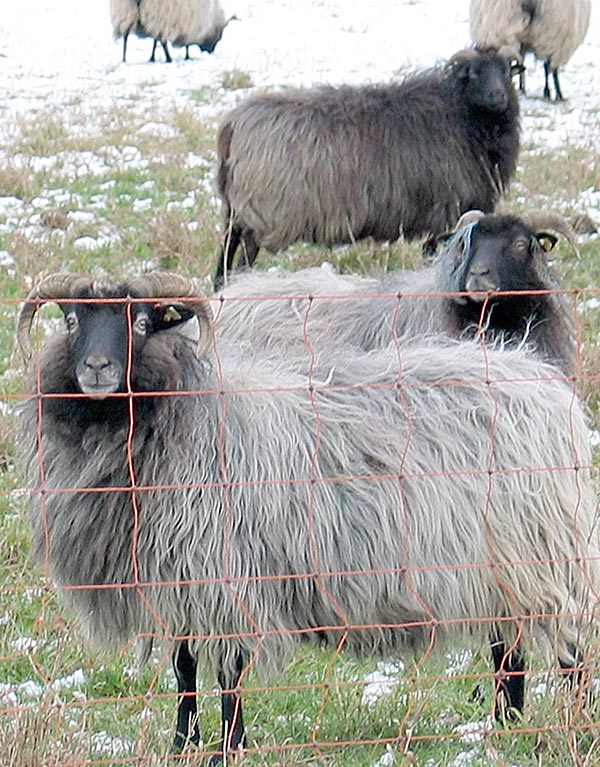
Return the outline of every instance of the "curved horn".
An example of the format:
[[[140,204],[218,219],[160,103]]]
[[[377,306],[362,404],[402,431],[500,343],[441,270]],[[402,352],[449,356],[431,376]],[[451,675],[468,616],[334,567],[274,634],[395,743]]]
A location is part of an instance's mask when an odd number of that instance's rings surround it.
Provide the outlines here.
[[[171,272],[157,270],[133,279],[129,281],[130,292],[139,292],[141,296],[153,298],[193,298],[197,300],[183,301],[182,304],[198,318],[199,325],[198,354],[201,355],[209,346],[211,339],[211,331],[213,316],[211,308],[207,299],[197,296],[195,285],[191,279]]]
[[[466,212],[462,214],[457,223],[455,227],[455,232],[477,221],[486,215],[483,211],[474,209]]]
[[[139,292],[141,297],[162,297],[166,298],[177,297],[186,297],[194,295],[195,288],[193,282],[189,278],[170,272],[157,270],[128,280],[129,292]]]
[[[479,55],[478,51],[473,48],[465,48],[453,54],[446,64],[444,68],[445,71],[449,71],[457,64],[461,64],[474,59]]]
[[[71,298],[78,289],[92,286],[92,280],[78,273],[55,273],[47,276],[43,279],[30,291],[20,312],[17,328],[17,340],[23,356],[26,363],[31,357],[31,349],[29,341],[29,334],[32,322],[42,300],[55,301]]]
[[[577,257],[581,256],[578,246],[576,233],[567,220],[559,213],[555,211],[540,209],[534,209],[520,214],[520,218],[528,225],[537,232],[549,229],[565,236],[571,246]]]

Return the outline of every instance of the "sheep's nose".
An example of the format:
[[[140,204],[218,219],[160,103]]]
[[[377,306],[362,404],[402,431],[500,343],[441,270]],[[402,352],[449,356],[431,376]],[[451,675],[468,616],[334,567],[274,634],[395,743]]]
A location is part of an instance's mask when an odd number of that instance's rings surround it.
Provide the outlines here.
[[[483,264],[479,264],[481,265],[476,265],[472,266],[469,270],[469,275],[471,276],[478,277],[488,275],[490,272],[490,268]]]
[[[89,355],[84,361],[85,366],[90,369],[96,371],[101,370],[109,366],[110,366],[110,361],[106,356],[102,355]]]
[[[496,88],[498,89],[493,89],[488,92],[488,99],[487,97],[489,108],[500,111],[506,109],[508,102],[508,98],[506,92],[504,88]]]

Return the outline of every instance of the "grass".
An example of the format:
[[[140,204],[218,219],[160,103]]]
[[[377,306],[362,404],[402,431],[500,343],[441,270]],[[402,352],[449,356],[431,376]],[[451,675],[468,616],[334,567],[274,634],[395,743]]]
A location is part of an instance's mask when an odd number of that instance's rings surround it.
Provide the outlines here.
[[[14,325],[18,302],[40,275],[63,269],[90,271],[98,275],[127,275],[158,265],[200,278],[208,287],[219,243],[219,217],[213,191],[215,120],[199,118],[193,107],[164,109],[158,124],[117,105],[95,116],[95,133],[51,106],[34,120],[22,117],[1,146],[0,195],[20,199],[16,211],[0,212],[0,252],[10,256],[3,268],[0,322],[0,763],[17,767],[199,765],[202,760],[193,750],[177,760],[169,754],[176,702],[167,648],[158,649],[150,666],[137,675],[129,672],[135,661],[132,647],[118,658],[99,655],[84,642],[71,616],[59,608],[52,585],[28,560],[27,500],[16,464],[14,405],[22,387],[19,358],[14,348]],[[554,683],[550,695],[529,695],[527,721],[508,730],[500,728],[475,743],[462,742],[456,726],[481,723],[492,708],[488,658],[474,656],[459,676],[448,674],[449,660],[437,659],[399,675],[392,693],[371,708],[360,701],[365,677],[377,664],[303,648],[274,689],[251,672],[245,684],[245,714],[251,747],[243,765],[371,767],[388,754],[392,764],[431,767],[462,764],[535,766],[592,765],[599,763],[596,709],[575,707],[567,690],[536,656],[530,688],[548,679]],[[515,191],[502,207],[513,209],[550,204],[575,215],[580,191],[598,183],[598,152],[567,146],[558,153],[524,152]],[[422,259],[417,245],[401,242],[385,247],[368,242],[333,250],[298,245],[275,256],[260,254],[258,269],[275,263],[289,269],[329,260],[341,271],[371,272],[418,265]],[[557,266],[568,286],[584,290],[600,286],[600,261],[595,240],[587,241],[579,257],[563,246],[556,253]],[[583,370],[596,379],[580,386],[597,424],[600,408],[598,338],[600,309],[592,308],[582,314]],[[219,726],[219,702],[212,692],[215,679],[201,679],[200,722],[209,749]],[[226,88],[249,87],[241,72],[232,72]],[[208,104],[212,93],[202,90],[190,94],[192,103]],[[92,251],[83,246],[87,237],[103,238]],[[79,685],[65,683],[81,670]],[[473,694],[479,683],[484,693],[483,702]]]

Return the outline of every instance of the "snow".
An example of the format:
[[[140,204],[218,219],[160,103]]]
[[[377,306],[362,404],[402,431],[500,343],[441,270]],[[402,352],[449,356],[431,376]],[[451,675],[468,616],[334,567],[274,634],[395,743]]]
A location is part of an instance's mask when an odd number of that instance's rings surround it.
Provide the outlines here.
[[[399,682],[399,676],[404,670],[404,664],[400,662],[393,663],[379,662],[376,670],[366,675],[364,680],[365,684],[361,698],[361,704],[370,707],[376,705],[381,698],[391,694]]]
[[[174,49],[174,63],[148,63],[151,41],[130,37],[127,64],[121,63],[121,41],[113,41],[107,0],[86,0],[84,12],[79,0],[24,0],[5,4],[0,38],[3,78],[3,102],[0,106],[0,133],[12,134],[18,114],[31,115],[51,104],[61,105],[66,115],[71,115],[73,133],[92,133],[99,110],[125,103],[134,113],[148,117],[142,131],[163,135],[169,130],[159,120],[165,108],[175,104],[198,104],[193,94],[207,88],[218,95],[205,108],[208,113],[219,113],[240,96],[221,87],[223,74],[238,69],[250,75],[255,87],[274,87],[295,84],[384,81],[414,67],[426,67],[443,60],[469,43],[467,0],[372,0],[367,3],[329,0],[222,0],[227,14],[239,17],[229,24],[213,56],[192,49],[193,60],[185,62],[182,49]],[[565,68],[561,79],[568,102],[559,106],[541,101],[542,65],[528,57],[528,98],[524,100],[524,139],[542,148],[576,142],[593,145],[600,132],[600,122],[594,80],[600,58],[600,14],[595,14],[586,40]]]

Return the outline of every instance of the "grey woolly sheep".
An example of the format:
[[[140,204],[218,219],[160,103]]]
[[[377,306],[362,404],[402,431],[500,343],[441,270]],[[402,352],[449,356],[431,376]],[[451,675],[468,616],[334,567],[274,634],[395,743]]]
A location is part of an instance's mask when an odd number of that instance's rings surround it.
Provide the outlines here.
[[[454,55],[444,68],[409,76],[401,83],[373,86],[305,89],[251,96],[234,109],[221,125],[217,140],[218,167],[217,186],[222,202],[224,238],[214,280],[218,289],[231,269],[238,245],[243,249],[238,265],[252,266],[261,246],[275,252],[298,240],[330,245],[371,237],[378,241],[438,235],[452,227],[464,211],[476,207],[490,213],[515,172],[519,143],[519,105],[510,77],[520,69],[517,50],[505,48],[498,51],[464,50]]]
[[[310,350],[321,350],[335,344],[349,344],[366,349],[381,348],[400,338],[442,333],[457,337],[473,336],[528,344],[571,377],[579,365],[573,302],[561,291],[559,281],[547,260],[546,252],[557,242],[552,232],[562,233],[576,249],[576,235],[563,217],[550,211],[530,211],[520,216],[485,214],[473,210],[462,217],[455,233],[444,240],[438,260],[419,269],[394,272],[380,277],[336,275],[321,269],[307,269],[285,274],[245,273],[234,278],[218,295],[221,305],[217,317],[217,332],[228,338],[236,338],[244,349],[264,345],[304,352],[305,361]]]
[[[90,635],[97,642],[117,649],[137,635],[171,641],[180,697],[175,748],[200,741],[195,698],[197,662],[208,661],[221,684],[223,737],[213,764],[246,744],[238,682],[249,664],[280,671],[285,656],[298,641],[308,640],[361,653],[395,654],[456,642],[491,642],[498,697],[497,715],[523,706],[524,651],[534,640],[548,647],[573,674],[586,645],[582,632],[599,580],[595,529],[596,497],[587,468],[591,461],[585,417],[576,397],[555,369],[515,350],[498,352],[473,343],[419,341],[418,346],[364,353],[347,348],[315,360],[310,376],[302,375],[279,354],[264,349],[252,359],[221,338],[215,345],[208,302],[195,297],[191,282],[166,273],[154,273],[123,283],[99,284],[82,275],[50,275],[31,292],[21,313],[17,338],[29,358],[29,327],[41,302],[59,303],[67,328],[45,342],[29,368],[30,396],[23,405],[21,434],[34,491],[31,497],[32,551]]]
[[[556,100],[563,100],[557,70],[564,66],[583,41],[589,27],[591,12],[591,0],[470,0],[469,20],[471,37],[476,45],[487,46],[512,45],[521,49],[522,53],[532,52],[543,61],[545,74],[544,97],[550,99],[550,73],[553,79]],[[521,72],[520,87],[524,91],[524,74]]]
[[[123,61],[126,61],[127,36],[132,33],[142,37],[153,37],[154,41],[150,60],[154,62],[157,43],[162,45],[167,63],[172,61],[168,47],[168,43],[178,46],[186,46],[186,58],[189,58],[187,47],[196,43],[202,50],[212,53],[230,19],[225,19],[224,12],[218,0],[111,0],[110,13],[115,38],[123,37]]]
[[[335,344],[348,344],[365,349],[381,348],[400,338],[442,333],[456,337],[476,336],[491,341],[501,337],[503,341],[525,341],[547,360],[561,367],[567,375],[574,375],[578,364],[574,309],[547,260],[546,252],[557,242],[553,232],[562,233],[575,249],[577,236],[563,217],[551,211],[530,211],[518,217],[469,211],[460,218],[456,231],[443,242],[441,255],[435,262],[419,269],[392,272],[381,277],[338,275],[323,269],[305,269],[291,273],[244,273],[235,277],[218,295],[217,332],[249,349],[262,345],[303,353],[306,360],[309,350],[321,350]]]

